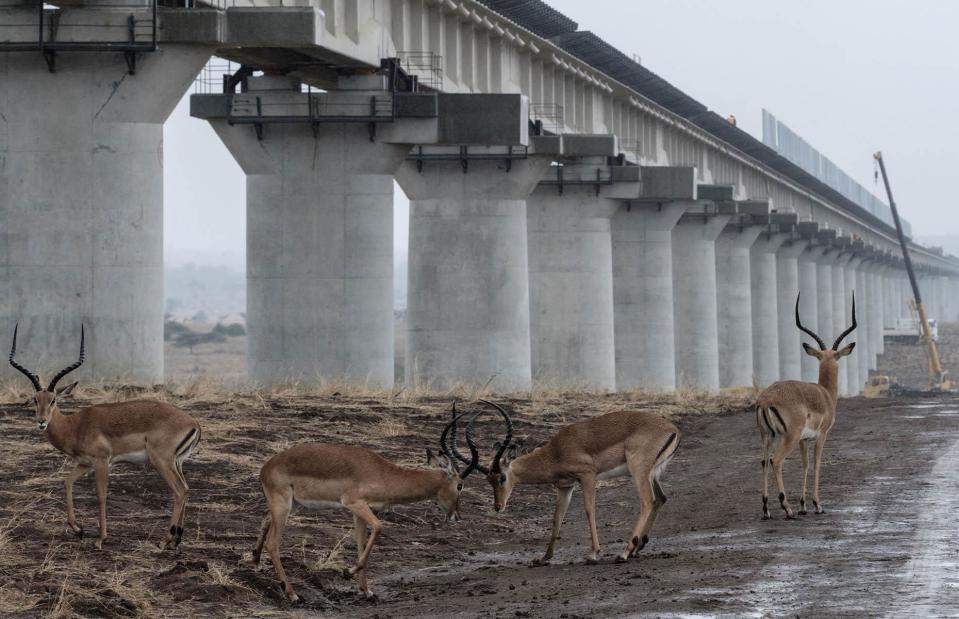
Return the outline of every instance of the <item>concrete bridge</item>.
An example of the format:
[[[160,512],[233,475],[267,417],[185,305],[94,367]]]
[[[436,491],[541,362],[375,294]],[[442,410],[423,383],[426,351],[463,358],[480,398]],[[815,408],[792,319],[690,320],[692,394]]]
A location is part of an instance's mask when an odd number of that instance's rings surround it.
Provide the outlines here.
[[[490,382],[495,390],[527,389],[534,382],[616,389],[726,388],[789,378],[816,379],[816,366],[801,351],[792,308],[800,289],[804,322],[828,339],[849,324],[854,291],[859,322],[856,351],[841,368],[842,393],[858,393],[883,350],[882,329],[907,314],[908,290],[887,208],[876,200],[828,183],[801,162],[750,136],[553,9],[536,0],[341,0],[178,2],[146,0],[63,0],[56,8],[22,0],[0,1],[0,334],[21,323],[22,348],[43,365],[55,365],[74,351],[79,323],[88,325],[87,378],[162,382],[162,125],[204,64],[214,55],[240,64],[217,93],[193,95],[191,114],[210,123],[247,175],[249,377],[259,383],[340,378],[380,386],[393,385],[392,180],[396,179],[411,200],[407,382],[437,386]],[[959,319],[959,260],[913,244],[930,315],[945,321]]]

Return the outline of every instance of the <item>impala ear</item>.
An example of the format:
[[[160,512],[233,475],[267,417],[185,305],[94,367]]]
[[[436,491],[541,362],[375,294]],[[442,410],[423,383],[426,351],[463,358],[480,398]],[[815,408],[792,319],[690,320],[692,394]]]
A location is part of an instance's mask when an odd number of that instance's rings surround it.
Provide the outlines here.
[[[837,352],[835,357],[840,358],[847,356],[852,352],[857,343],[853,342],[844,347]]]
[[[78,380],[64,387],[56,388],[56,394],[57,398],[62,397],[70,396],[78,385]]]
[[[813,347],[807,343],[803,341],[802,346],[805,353],[817,359],[821,359],[821,351]]]

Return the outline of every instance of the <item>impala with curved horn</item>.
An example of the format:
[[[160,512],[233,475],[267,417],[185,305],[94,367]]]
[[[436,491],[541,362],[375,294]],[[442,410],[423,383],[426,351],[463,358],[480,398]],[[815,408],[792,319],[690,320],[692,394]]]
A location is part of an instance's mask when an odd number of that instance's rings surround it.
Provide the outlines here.
[[[788,519],[794,519],[785,491],[782,474],[782,463],[796,448],[800,448],[803,470],[799,515],[807,514],[805,501],[809,463],[807,445],[814,442],[814,467],[813,502],[816,514],[824,513],[820,502],[819,485],[822,450],[828,434],[835,422],[838,393],[838,361],[852,352],[855,347],[855,341],[840,349],[841,342],[857,328],[854,293],[852,303],[852,325],[840,334],[829,349],[817,334],[802,325],[799,310],[799,294],[796,301],[795,318],[797,327],[816,341],[818,350],[803,341],[802,346],[805,352],[819,361],[819,378],[817,383],[788,380],[774,383],[759,394],[756,406],[757,421],[762,441],[762,501],[763,519],[769,519],[768,500],[768,468],[772,467],[778,484],[780,504]]]
[[[109,469],[112,464],[119,462],[150,462],[167,483],[174,495],[174,506],[163,547],[177,546],[182,538],[188,488],[181,466],[200,440],[200,425],[184,412],[166,403],[142,400],[94,405],[67,416],[60,411],[59,402],[73,392],[78,382],[57,388],[60,380],[83,364],[85,357],[85,334],[82,327],[79,360],[61,370],[44,389],[37,375],[15,362],[18,324],[14,331],[9,363],[30,380],[35,390],[33,401],[39,430],[44,431],[51,444],[71,458],[75,465],[65,480],[68,528],[82,539],[84,534],[83,528],[76,521],[73,498],[73,483],[89,471],[94,470],[99,510],[99,532],[96,547],[101,548],[107,535],[106,502]]]
[[[581,487],[591,539],[591,554],[587,562],[597,562],[600,548],[596,525],[595,500],[597,482],[612,477],[631,476],[640,500],[640,511],[626,547],[616,561],[625,561],[634,556],[647,544],[649,533],[659,510],[667,500],[658,479],[678,447],[681,435],[677,427],[663,418],[644,412],[615,412],[564,427],[546,442],[529,453],[515,457],[515,447],[512,443],[513,425],[509,414],[496,403],[480,401],[496,409],[506,423],[506,435],[499,445],[489,467],[476,466],[485,474],[494,491],[494,507],[497,512],[504,510],[515,486],[523,484],[548,484],[556,487],[556,502],[551,536],[544,555],[535,564],[549,563],[576,483]],[[472,436],[475,414],[467,426],[466,437],[471,450],[476,448]]]
[[[472,458],[460,472],[448,448],[448,434],[456,419],[446,425],[440,437],[440,453],[435,455],[431,449],[426,449],[426,461],[433,469],[417,469],[398,466],[370,450],[354,446],[314,443],[298,445],[275,455],[261,468],[260,477],[269,512],[262,522],[253,557],[253,564],[258,566],[264,545],[269,554],[281,586],[290,600],[295,602],[299,599],[284,571],[279,552],[280,539],[288,517],[296,505],[307,509],[344,508],[352,512],[358,556],[355,566],[345,571],[344,576],[356,576],[360,591],[370,597],[366,569],[370,553],[383,525],[374,513],[391,506],[435,499],[447,516],[447,522],[459,521],[459,498],[465,478],[478,466],[478,453],[471,447]]]

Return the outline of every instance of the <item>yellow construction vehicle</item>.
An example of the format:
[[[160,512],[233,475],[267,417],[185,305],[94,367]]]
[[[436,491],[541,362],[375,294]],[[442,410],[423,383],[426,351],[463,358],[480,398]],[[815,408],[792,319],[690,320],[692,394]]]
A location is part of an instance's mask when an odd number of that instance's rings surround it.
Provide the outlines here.
[[[907,242],[904,235],[897,208],[893,198],[881,151],[873,154],[881,172],[894,221],[907,273],[913,293],[915,308],[918,314],[922,332],[921,339],[927,350],[929,366],[929,390],[942,391],[953,389],[947,373],[942,366],[936,344],[922,300],[917,280],[913,269]]]

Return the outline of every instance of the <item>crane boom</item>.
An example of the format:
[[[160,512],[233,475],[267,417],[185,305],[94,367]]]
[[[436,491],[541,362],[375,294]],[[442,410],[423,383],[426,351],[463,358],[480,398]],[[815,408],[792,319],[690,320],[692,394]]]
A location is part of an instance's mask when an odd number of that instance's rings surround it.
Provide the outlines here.
[[[913,268],[907,241],[904,234],[897,207],[894,200],[881,152],[875,152],[874,157],[879,165],[893,218],[906,269],[913,294],[922,332],[923,340],[927,347],[929,363],[929,389],[941,390],[949,388],[949,383],[941,363],[936,344],[934,340],[923,303],[917,279]]]

